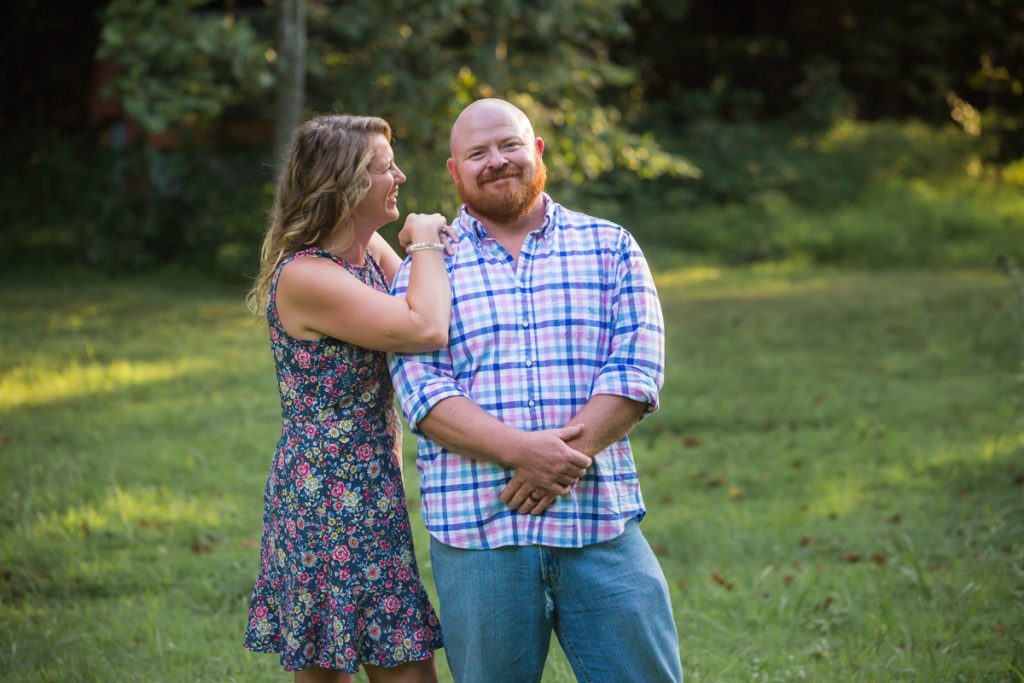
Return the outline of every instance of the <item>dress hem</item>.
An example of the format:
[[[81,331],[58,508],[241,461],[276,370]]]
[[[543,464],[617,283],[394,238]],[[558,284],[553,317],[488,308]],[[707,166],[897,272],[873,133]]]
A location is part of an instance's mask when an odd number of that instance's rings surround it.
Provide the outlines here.
[[[369,659],[361,660],[357,662],[354,669],[329,667],[323,667],[313,661],[311,666],[300,668],[293,668],[281,661],[282,669],[291,672],[304,671],[313,668],[326,670],[343,672],[349,674],[353,674],[357,673],[362,665],[369,664],[383,668],[394,668],[398,666],[425,661],[433,657],[436,651],[443,648],[443,644],[429,650],[428,654],[420,658],[397,661],[392,661],[388,664]],[[248,644],[243,644],[244,649],[255,654],[275,654],[280,656],[283,653],[274,649],[258,649]]]

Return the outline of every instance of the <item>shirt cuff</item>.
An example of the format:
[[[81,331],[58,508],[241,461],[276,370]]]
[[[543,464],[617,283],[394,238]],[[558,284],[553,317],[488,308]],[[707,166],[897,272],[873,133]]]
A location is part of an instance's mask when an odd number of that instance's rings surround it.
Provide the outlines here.
[[[417,390],[403,401],[403,405],[411,432],[417,435],[421,434],[418,425],[436,404],[445,399],[456,396],[469,397],[458,385],[448,378],[430,380],[419,386]]]
[[[601,371],[596,380],[590,395],[605,394],[620,396],[639,402],[648,404],[643,415],[650,415],[659,409],[659,383],[652,377],[634,368],[607,368]]]

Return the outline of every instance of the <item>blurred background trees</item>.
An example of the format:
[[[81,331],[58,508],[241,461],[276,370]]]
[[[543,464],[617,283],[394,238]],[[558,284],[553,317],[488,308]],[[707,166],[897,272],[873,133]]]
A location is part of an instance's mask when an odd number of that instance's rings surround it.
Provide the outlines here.
[[[984,265],[1001,256],[1019,256],[1024,242],[1024,6],[1014,0],[913,0],[897,4],[875,0],[475,0],[351,0],[114,0],[75,3],[35,0],[9,6],[0,59],[7,95],[2,103],[4,173],[0,239],[2,259],[84,262],[119,271],[175,261],[217,270],[233,279],[252,274],[282,142],[274,136],[311,112],[341,111],[382,115],[395,127],[397,157],[409,176],[402,209],[454,211],[457,202],[444,168],[450,122],[466,103],[481,96],[506,97],[527,111],[546,140],[553,194],[562,202],[618,219],[645,241],[730,262],[793,258],[861,264]]]

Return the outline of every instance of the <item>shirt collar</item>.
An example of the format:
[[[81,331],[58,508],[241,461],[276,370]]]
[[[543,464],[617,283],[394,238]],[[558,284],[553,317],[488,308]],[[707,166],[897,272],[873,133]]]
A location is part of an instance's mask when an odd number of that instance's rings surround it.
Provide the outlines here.
[[[487,238],[488,234],[485,226],[468,212],[465,203],[460,208],[460,216],[459,220],[464,229],[463,233],[469,236],[478,243]],[[545,193],[541,194],[545,204],[544,218],[540,227],[534,231],[540,237],[545,237],[548,233],[548,228],[555,223],[555,215],[558,205]]]

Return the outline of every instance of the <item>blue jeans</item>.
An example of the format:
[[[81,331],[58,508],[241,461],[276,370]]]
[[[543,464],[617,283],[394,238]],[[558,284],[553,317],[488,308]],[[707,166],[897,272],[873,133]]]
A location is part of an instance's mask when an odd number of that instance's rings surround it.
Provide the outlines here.
[[[681,683],[682,677],[677,633],[664,574],[634,519],[620,536],[606,542],[578,548],[539,546],[515,546],[484,550],[463,550],[431,540],[430,552],[440,601],[440,616],[449,666],[457,683],[531,683],[541,679],[553,629],[579,681],[606,683]]]

